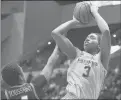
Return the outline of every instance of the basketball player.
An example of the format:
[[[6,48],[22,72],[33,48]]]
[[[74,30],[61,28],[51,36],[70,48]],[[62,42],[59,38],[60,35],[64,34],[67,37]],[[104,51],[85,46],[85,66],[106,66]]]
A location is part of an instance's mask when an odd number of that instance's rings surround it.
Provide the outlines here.
[[[58,60],[60,57],[60,51],[58,50],[58,46],[56,46],[47,63],[43,70],[40,73],[40,74],[35,77],[33,77],[32,81],[30,83],[26,83],[25,81],[24,74],[22,68],[18,65],[16,64],[18,63],[13,63],[9,64],[3,68],[1,74],[2,72],[2,78],[4,81],[8,86],[10,87],[5,90],[5,94],[7,98],[7,99],[11,100],[16,99],[24,100],[23,99],[27,100],[32,99],[39,99],[37,93],[36,93],[38,90],[39,89],[41,90],[42,88],[49,80],[53,71],[53,69],[56,65],[58,61]]]
[[[67,90],[67,94],[61,99],[98,99],[103,83],[104,79],[106,75],[109,61],[110,56],[111,40],[109,28],[107,24],[103,18],[102,18],[98,12],[98,8],[92,5],[90,5],[91,12],[101,32],[101,34],[93,33],[89,34],[85,40],[84,43],[84,51],[79,50],[79,49],[72,44],[69,39],[65,37],[65,34],[67,34],[68,30],[73,29],[71,28],[81,27],[81,23],[74,18],[73,19],[66,22],[55,29],[53,30],[51,35],[62,52],[66,54],[71,61],[70,67],[68,69],[67,76],[67,80],[68,84],[66,88]],[[85,33],[79,33],[83,35]]]

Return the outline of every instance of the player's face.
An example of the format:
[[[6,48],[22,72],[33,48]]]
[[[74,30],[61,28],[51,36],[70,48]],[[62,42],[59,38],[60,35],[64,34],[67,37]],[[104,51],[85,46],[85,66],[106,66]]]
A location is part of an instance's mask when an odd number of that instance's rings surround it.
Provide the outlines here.
[[[96,34],[92,33],[93,34],[88,35],[84,42],[84,47],[85,51],[90,52],[95,52],[95,51],[98,47],[98,36]]]

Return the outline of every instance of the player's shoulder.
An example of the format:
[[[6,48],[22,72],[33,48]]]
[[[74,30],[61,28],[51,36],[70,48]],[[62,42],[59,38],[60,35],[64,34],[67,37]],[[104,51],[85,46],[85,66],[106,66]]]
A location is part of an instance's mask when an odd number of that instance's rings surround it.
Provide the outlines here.
[[[75,47],[77,53],[77,57],[83,55],[85,53],[79,49],[80,48]]]
[[[14,86],[13,86],[7,89],[9,90],[18,89],[18,88],[29,87],[31,86],[30,83],[23,83],[25,84]]]
[[[31,83],[25,83],[22,85],[19,86],[21,87],[32,86],[29,84]]]

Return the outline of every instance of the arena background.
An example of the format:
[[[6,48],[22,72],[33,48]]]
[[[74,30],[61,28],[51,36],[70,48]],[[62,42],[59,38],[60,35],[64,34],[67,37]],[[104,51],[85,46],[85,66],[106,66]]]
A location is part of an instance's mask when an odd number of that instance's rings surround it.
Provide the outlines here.
[[[38,71],[42,70],[54,48],[55,44],[52,38],[51,37],[51,31],[55,28],[62,23],[71,19],[72,19],[73,11],[73,10],[77,1],[70,2],[72,1],[67,2],[61,1],[2,1],[1,4],[1,59],[1,67],[2,67],[6,64],[15,60],[19,60],[19,63],[22,67],[25,73],[26,78],[32,67],[32,71],[33,75],[36,75]],[[109,72],[105,81],[105,86],[100,97],[101,98],[115,99],[119,99],[121,95],[120,91],[121,79],[121,67],[120,63],[121,41],[121,24],[120,7],[121,5],[116,5],[114,6],[108,6],[99,8],[99,12],[101,15],[107,22],[111,31],[112,43],[112,52],[109,66],[110,66]],[[49,87],[52,89],[47,88],[49,92],[50,91],[54,93],[53,94],[49,93],[43,93],[45,92],[40,93],[43,98],[45,97],[50,98],[60,98],[65,93],[64,91],[66,83],[66,71],[68,67],[67,65],[63,63],[54,70],[53,76],[54,78],[47,87]],[[83,42],[86,36],[91,32],[99,32],[99,28],[95,25],[97,24],[93,22],[86,26],[88,27],[83,27],[79,29],[74,29],[69,31],[68,37],[72,42],[72,43],[78,47],[82,50],[83,50]]]

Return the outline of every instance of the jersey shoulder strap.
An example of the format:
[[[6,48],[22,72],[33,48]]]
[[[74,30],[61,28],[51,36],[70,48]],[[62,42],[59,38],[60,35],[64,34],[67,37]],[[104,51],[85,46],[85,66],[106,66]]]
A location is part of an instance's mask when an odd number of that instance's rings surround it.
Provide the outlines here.
[[[37,96],[36,90],[33,84],[31,83],[29,83],[32,87],[34,94],[37,99],[39,99],[38,94]]]

